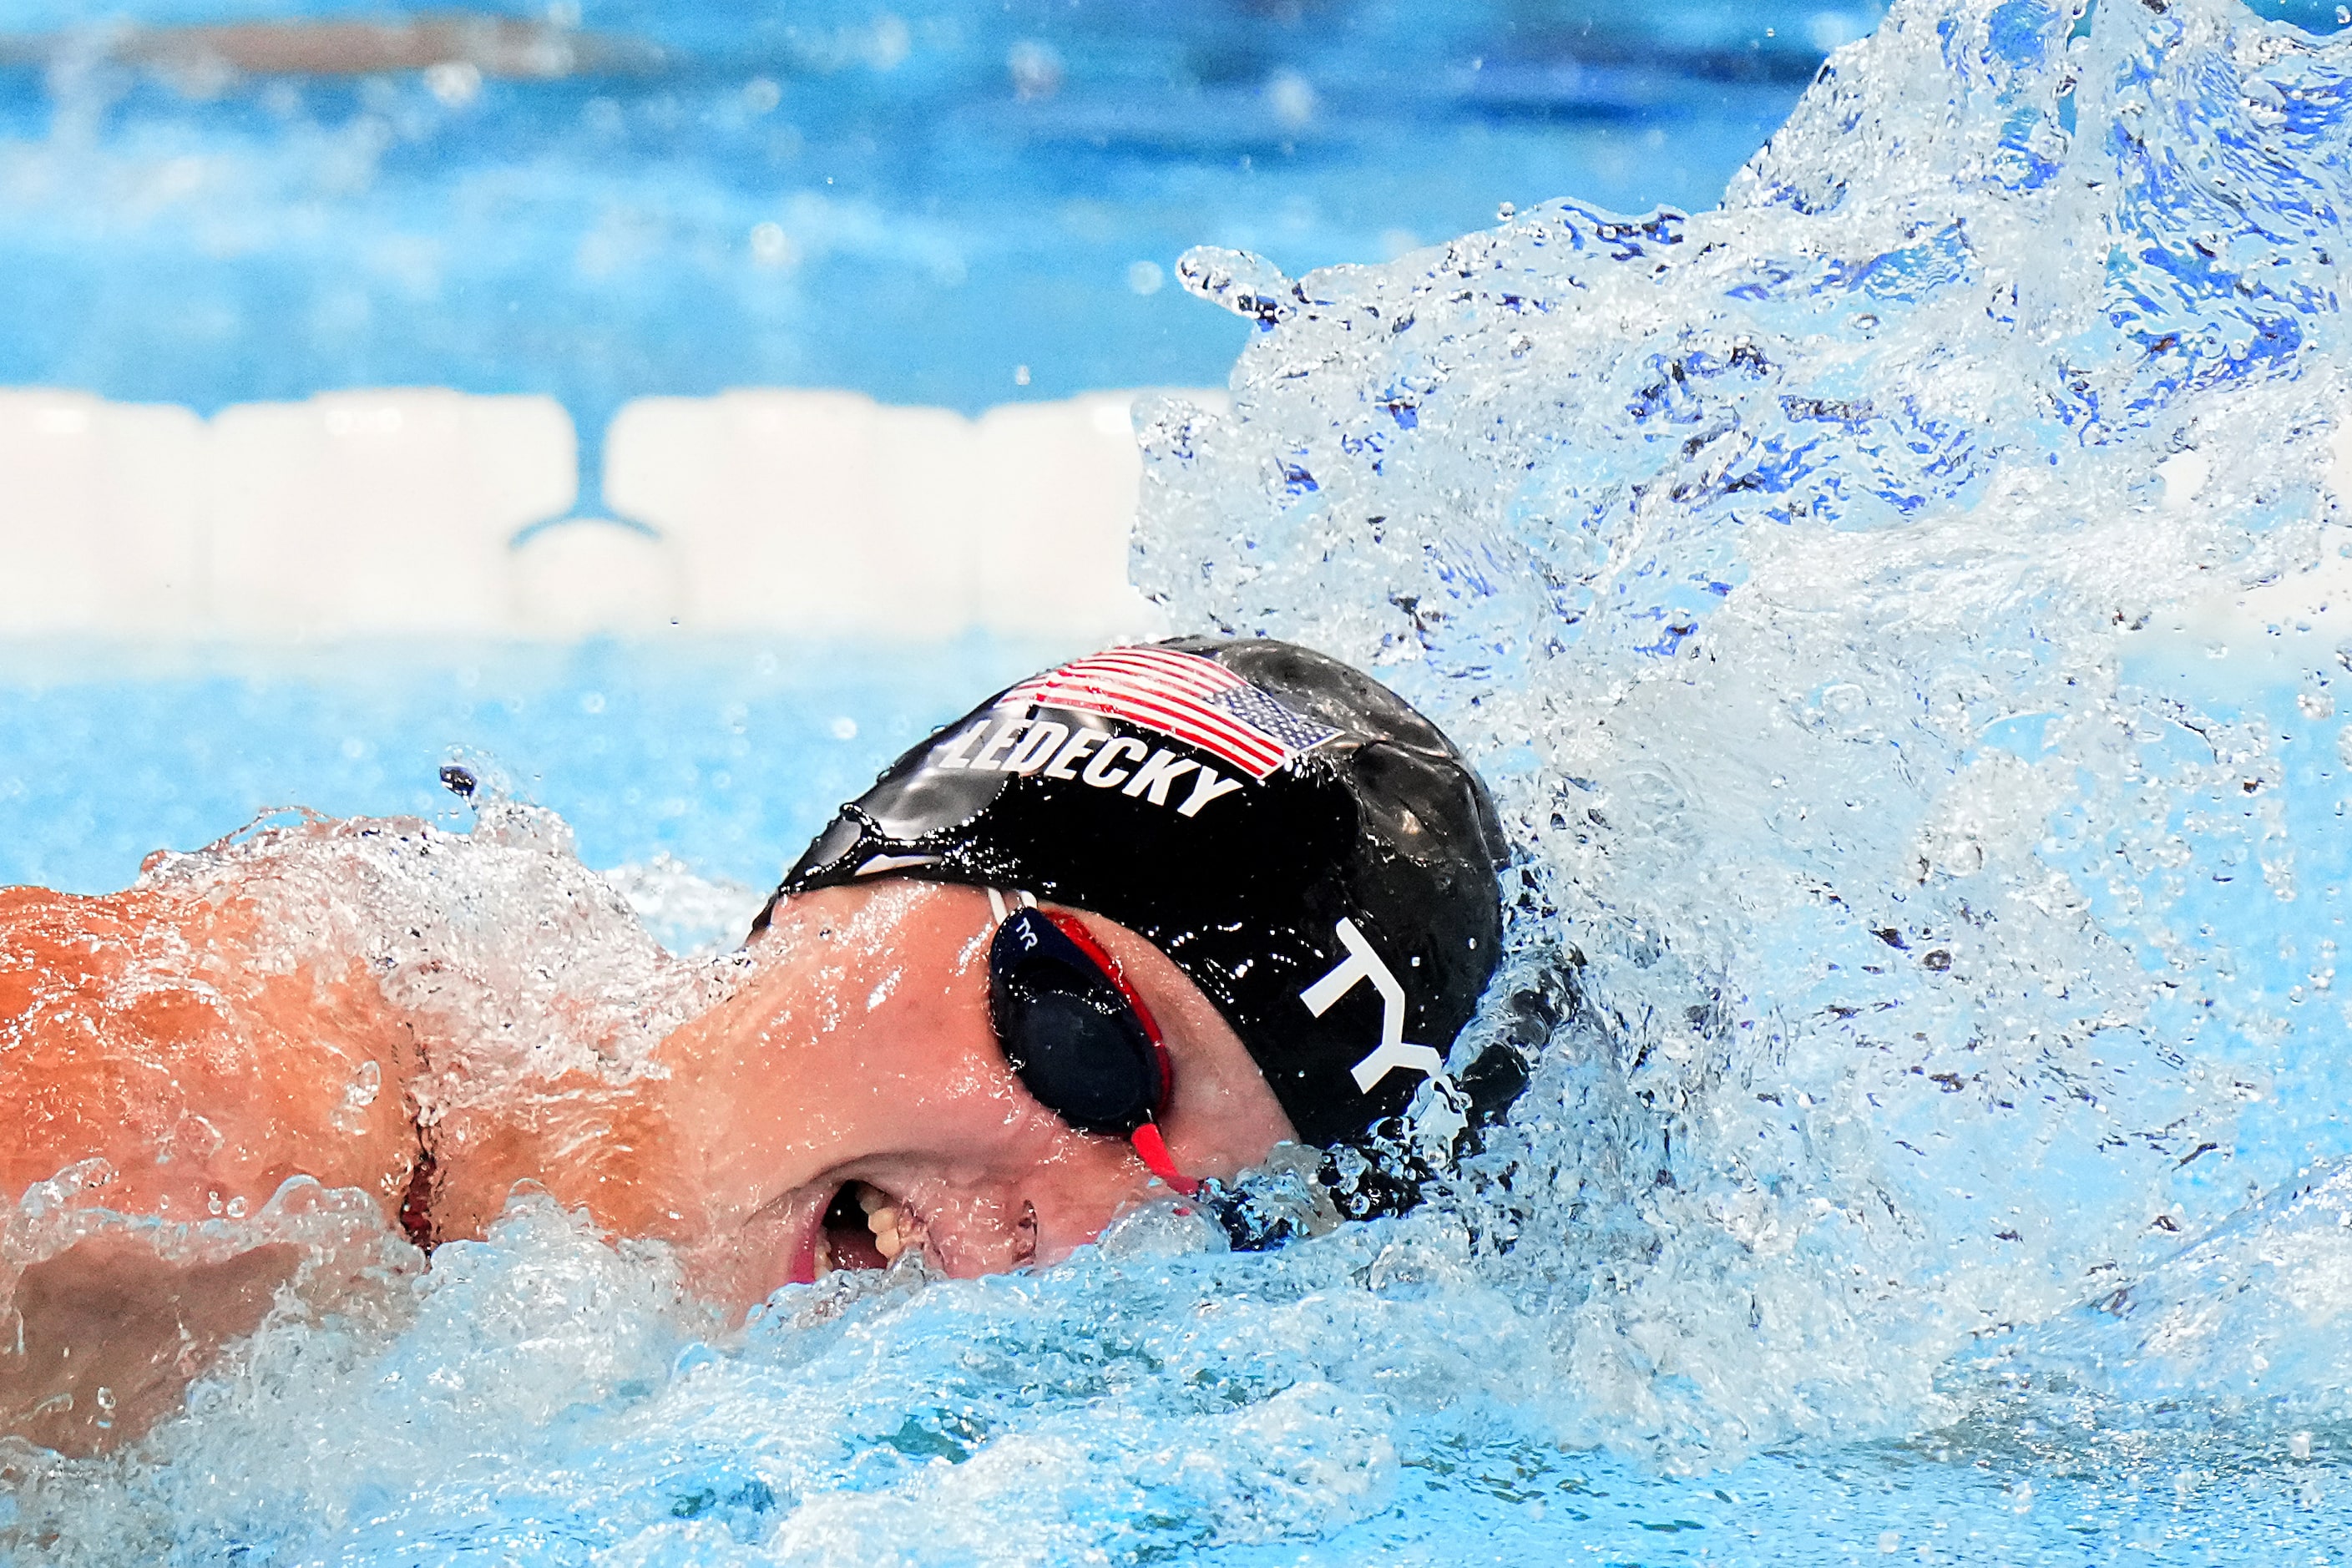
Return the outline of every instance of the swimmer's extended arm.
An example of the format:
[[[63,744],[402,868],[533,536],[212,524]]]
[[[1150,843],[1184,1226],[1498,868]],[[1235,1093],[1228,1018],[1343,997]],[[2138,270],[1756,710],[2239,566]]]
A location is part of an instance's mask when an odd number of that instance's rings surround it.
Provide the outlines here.
[[[166,1262],[138,1237],[115,1236],[89,1239],[26,1270],[17,1284],[5,1342],[0,1342],[0,1430],[72,1455],[88,1455],[136,1437],[178,1406],[187,1384],[210,1367],[222,1346],[258,1326],[278,1288],[291,1278],[299,1261],[299,1250],[288,1244],[267,1245],[218,1262],[189,1265]]]

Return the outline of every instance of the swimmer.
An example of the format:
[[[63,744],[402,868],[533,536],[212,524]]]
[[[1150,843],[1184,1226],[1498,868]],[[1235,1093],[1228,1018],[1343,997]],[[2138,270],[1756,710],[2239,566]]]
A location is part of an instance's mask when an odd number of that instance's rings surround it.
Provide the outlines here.
[[[1498,960],[1502,835],[1485,788],[1445,737],[1386,689],[1339,662],[1279,641],[1196,639],[1108,650],[1018,683],[910,751],[836,816],[791,868],[739,952],[698,964],[660,955],[606,885],[563,856],[494,843],[487,813],[469,839],[407,821],[310,822],[258,833],[235,852],[154,858],[136,886],[109,897],[0,891],[0,1185],[10,1203],[70,1170],[96,1184],[47,1204],[141,1218],[0,1262],[0,1429],[76,1452],[123,1441],[164,1415],[224,1344],[252,1329],[303,1259],[291,1241],[167,1258],[152,1239],[257,1213],[294,1177],[362,1193],[417,1247],[480,1237],[524,1183],[610,1234],[668,1243],[693,1291],[740,1314],[784,1285],[916,1254],[959,1278],[1059,1260],[1138,1202],[1230,1181],[1286,1142],[1319,1150],[1365,1140],[1436,1081]],[[543,899],[485,895],[457,872],[462,855],[501,855],[493,893],[560,863],[571,879]],[[616,920],[649,954],[633,970],[610,967]]]

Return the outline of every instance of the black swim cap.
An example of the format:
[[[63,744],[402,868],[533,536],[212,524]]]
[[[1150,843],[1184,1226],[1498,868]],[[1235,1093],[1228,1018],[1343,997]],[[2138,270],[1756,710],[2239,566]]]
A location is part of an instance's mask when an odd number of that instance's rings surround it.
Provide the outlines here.
[[[1013,686],[900,757],[862,797],[845,805],[788,873],[776,897],[887,875],[1017,889],[1111,919],[1152,941],[1215,1005],[1250,1051],[1303,1140],[1322,1146],[1356,1138],[1403,1109],[1472,1016],[1499,958],[1504,840],[1490,797],[1466,761],[1437,728],[1384,687],[1343,663],[1284,641],[1193,638],[1106,650]]]

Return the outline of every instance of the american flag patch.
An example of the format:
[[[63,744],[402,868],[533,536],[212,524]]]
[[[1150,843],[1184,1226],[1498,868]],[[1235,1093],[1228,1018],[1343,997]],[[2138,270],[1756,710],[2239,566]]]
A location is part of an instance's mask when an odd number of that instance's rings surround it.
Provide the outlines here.
[[[1339,732],[1293,712],[1265,692],[1209,658],[1168,648],[1141,646],[1112,649],[1058,668],[1010,689],[996,701],[997,708],[1041,705],[1100,714],[1162,733],[1213,754],[1259,782],[1294,757]]]

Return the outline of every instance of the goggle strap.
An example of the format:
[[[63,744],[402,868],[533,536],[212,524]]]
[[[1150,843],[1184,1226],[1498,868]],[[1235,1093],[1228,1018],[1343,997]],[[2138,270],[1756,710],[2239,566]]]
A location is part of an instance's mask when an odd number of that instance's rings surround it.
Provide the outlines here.
[[[1103,973],[1135,1013],[1148,1037],[1160,1055],[1163,1081],[1168,1068],[1160,1031],[1147,1005],[1125,978],[1120,963],[1097,942],[1086,927],[1072,916],[1047,911],[1046,918]]]
[[[1180,1195],[1190,1197],[1199,1194],[1201,1183],[1186,1176],[1177,1167],[1155,1122],[1146,1121],[1139,1125],[1130,1136],[1130,1142],[1140,1160],[1152,1173]]]
[[[989,886],[985,889],[995,922],[1000,925],[1009,917],[1009,909],[1004,893],[993,886]],[[1033,894],[1016,889],[1012,895],[1019,907],[1032,909],[1036,908],[1036,901]]]

